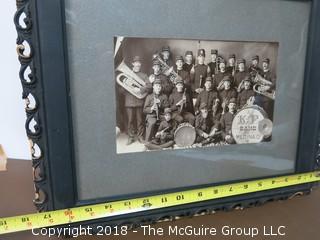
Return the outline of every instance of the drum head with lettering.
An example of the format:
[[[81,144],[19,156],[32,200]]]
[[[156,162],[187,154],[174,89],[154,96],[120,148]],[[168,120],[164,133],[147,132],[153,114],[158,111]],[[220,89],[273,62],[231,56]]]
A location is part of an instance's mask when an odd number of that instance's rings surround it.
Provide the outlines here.
[[[243,109],[236,113],[232,123],[232,135],[237,144],[252,143],[257,143],[262,142],[264,138],[271,135],[272,129],[272,122],[268,119],[266,114],[263,109],[257,106],[252,106]]]

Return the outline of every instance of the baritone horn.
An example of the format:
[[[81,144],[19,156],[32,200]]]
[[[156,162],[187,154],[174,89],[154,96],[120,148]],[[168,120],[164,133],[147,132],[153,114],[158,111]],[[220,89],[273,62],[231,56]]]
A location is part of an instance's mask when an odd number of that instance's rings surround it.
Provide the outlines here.
[[[179,78],[179,75],[175,72],[173,67],[168,66],[158,53],[155,53],[153,56],[153,60],[158,60],[160,63],[161,69],[163,74],[169,78],[172,83],[175,83],[176,79]]]
[[[135,87],[136,88],[146,87],[146,83],[135,73],[126,65],[124,61],[122,61],[116,69],[116,71],[121,72],[116,76],[117,83],[130,93],[139,99],[142,99],[146,97],[147,93],[148,92],[143,93],[135,91]]]
[[[254,83],[253,90],[257,93],[269,98],[273,100],[275,100],[275,92],[273,89],[270,93],[269,91],[264,89],[265,86],[272,86],[273,83],[270,81],[269,81],[264,78],[258,73],[257,73],[255,78],[254,79]]]

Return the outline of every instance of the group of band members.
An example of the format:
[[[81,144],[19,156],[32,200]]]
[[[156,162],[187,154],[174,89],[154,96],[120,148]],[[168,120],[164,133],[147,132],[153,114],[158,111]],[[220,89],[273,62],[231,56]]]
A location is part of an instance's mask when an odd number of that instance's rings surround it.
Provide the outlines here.
[[[236,59],[235,53],[230,55],[227,62],[218,54],[218,50],[211,50],[211,60],[210,64],[205,64],[205,49],[198,49],[196,63],[194,63],[193,51],[186,51],[184,56],[177,56],[174,64],[171,59],[171,52],[169,47],[163,47],[161,51],[161,58],[169,67],[174,66],[174,71],[179,75],[173,83],[163,72],[161,62],[154,58],[152,67],[153,73],[149,76],[141,71],[142,61],[139,55],[132,59],[132,70],[146,83],[144,87],[136,87],[134,91],[148,94],[145,99],[139,99],[125,90],[125,105],[128,123],[128,145],[137,140],[142,144],[151,143],[163,147],[171,147],[174,143],[174,133],[180,123],[187,122],[194,126],[197,134],[196,143],[203,143],[215,141],[224,141],[230,144],[234,143],[231,131],[232,120],[236,112],[250,102],[260,106],[265,110],[272,121],[273,115],[273,100],[252,90],[255,75],[259,74],[268,81],[273,82],[271,86],[262,86],[270,90],[275,88],[276,77],[270,69],[270,58],[263,59],[261,69],[259,63],[259,56],[253,56],[249,67],[244,59]]]

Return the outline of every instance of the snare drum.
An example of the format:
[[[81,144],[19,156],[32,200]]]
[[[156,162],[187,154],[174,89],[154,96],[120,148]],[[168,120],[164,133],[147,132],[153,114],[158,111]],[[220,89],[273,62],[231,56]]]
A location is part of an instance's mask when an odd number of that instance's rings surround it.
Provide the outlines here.
[[[265,111],[259,106],[254,105],[252,106],[243,108],[235,114],[232,124],[231,132],[233,137],[237,144],[252,143],[258,143],[271,136],[272,130],[272,122],[268,119]]]
[[[194,127],[189,123],[181,123],[176,130],[174,134],[174,139],[177,146],[182,147],[188,147],[194,144],[194,143],[196,139],[196,132]]]

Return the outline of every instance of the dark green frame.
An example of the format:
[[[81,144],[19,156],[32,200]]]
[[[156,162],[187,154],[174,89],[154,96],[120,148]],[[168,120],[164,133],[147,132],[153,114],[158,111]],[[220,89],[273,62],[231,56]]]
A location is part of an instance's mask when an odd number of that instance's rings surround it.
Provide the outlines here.
[[[28,136],[33,143],[38,145],[42,154],[38,156],[33,155],[33,162],[35,182],[36,197],[34,201],[39,211],[45,211],[69,208],[78,206],[98,203],[115,200],[119,200],[185,190],[190,188],[171,189],[163,192],[156,191],[137,195],[127,195],[115,198],[99,199],[87,201],[78,201],[75,174],[75,164],[73,150],[73,141],[70,98],[68,94],[69,88],[64,9],[64,0],[17,0],[18,9],[15,18],[15,22],[18,34],[17,40],[19,57],[21,64],[20,76],[23,88],[23,99],[31,94],[35,97],[37,104],[34,109],[26,109],[27,115],[26,129]],[[320,69],[317,65],[317,61],[320,57],[320,0],[313,0],[312,4],[304,85],[303,99],[295,173],[309,172],[320,168],[320,99],[319,95],[320,85]],[[298,192],[309,192],[313,184],[304,184],[302,185],[215,200],[150,211],[118,216],[107,219],[101,219],[87,222],[84,224],[106,224],[110,225],[129,224],[135,226],[142,223],[153,222],[166,218],[174,218],[178,216],[187,216],[214,210],[228,210],[238,206],[247,207],[261,204],[267,201],[278,199],[284,199]],[[20,27],[18,20],[22,13],[26,14],[26,27]],[[25,40],[31,47],[31,54],[26,56],[22,45]],[[24,72],[27,67],[31,68],[30,81],[25,80]],[[33,118],[38,123],[33,132],[29,128],[29,123]]]

